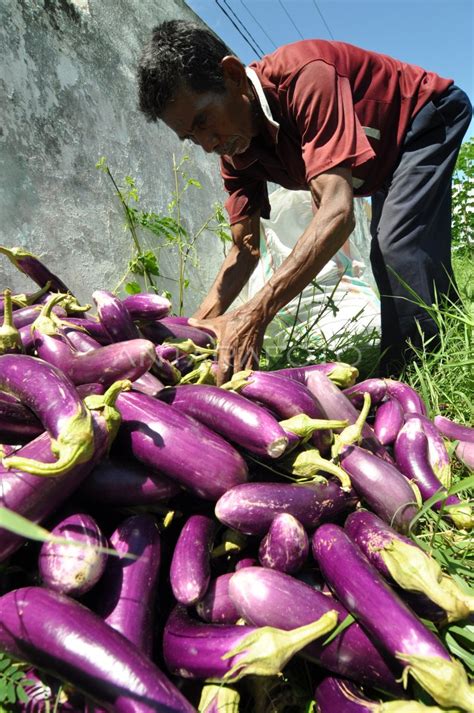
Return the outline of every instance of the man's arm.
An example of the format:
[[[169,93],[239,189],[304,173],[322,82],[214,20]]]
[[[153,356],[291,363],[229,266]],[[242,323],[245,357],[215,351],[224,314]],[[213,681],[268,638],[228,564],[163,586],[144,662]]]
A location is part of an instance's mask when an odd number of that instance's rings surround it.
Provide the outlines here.
[[[350,169],[337,167],[311,180],[310,188],[318,210],[290,254],[260,291],[243,306],[202,324],[215,330],[219,341],[219,383],[230,377],[233,371],[256,367],[266,327],[281,308],[302,291],[343,244],[354,228],[353,195]]]
[[[257,264],[259,257],[260,219],[260,213],[258,212],[231,226],[233,244],[223,263],[215,280],[208,294],[194,315],[194,318],[203,319],[215,317],[223,314],[237,296],[249,279]]]

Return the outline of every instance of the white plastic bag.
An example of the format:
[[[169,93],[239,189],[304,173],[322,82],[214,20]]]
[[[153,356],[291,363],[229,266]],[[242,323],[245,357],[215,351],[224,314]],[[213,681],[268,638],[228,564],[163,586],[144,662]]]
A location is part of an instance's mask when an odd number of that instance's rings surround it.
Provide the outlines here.
[[[298,325],[314,325],[311,336],[320,335],[322,340],[329,343],[334,335],[341,334],[344,330],[354,333],[365,331],[380,330],[380,303],[369,260],[370,236],[367,216],[362,202],[356,199],[354,203],[356,226],[348,241],[324,267],[316,277],[316,284],[310,284],[295,298],[282,309],[268,327],[265,336],[264,346],[269,351],[283,348],[295,319]],[[260,248],[260,258],[256,268],[240,297],[244,302],[253,297],[264,285],[289,254],[313,217],[312,199],[309,191],[290,191],[281,187],[270,194],[271,219],[261,219]]]

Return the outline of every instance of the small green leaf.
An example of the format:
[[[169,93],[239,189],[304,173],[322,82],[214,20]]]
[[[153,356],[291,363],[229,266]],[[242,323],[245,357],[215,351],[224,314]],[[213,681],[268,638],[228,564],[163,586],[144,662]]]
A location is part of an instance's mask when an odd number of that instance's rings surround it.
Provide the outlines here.
[[[29,685],[24,683],[22,684],[18,684],[16,688],[16,691],[19,702],[26,704],[28,704],[30,700],[30,698],[23,688],[23,685]]]
[[[141,287],[139,283],[135,282],[128,282],[130,283],[126,283],[125,288],[124,288],[128,295],[129,294],[137,294],[141,292]]]
[[[202,186],[198,180],[190,178],[190,179],[187,180],[188,185],[191,185],[199,189],[203,188],[202,187]]]

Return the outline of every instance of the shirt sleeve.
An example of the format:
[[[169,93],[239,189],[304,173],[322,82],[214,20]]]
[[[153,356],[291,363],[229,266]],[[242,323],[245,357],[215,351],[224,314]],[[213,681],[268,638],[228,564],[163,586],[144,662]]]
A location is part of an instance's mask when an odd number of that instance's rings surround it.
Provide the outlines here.
[[[258,176],[251,166],[245,169],[235,169],[229,160],[224,157],[221,160],[221,173],[224,183],[225,190],[229,193],[229,197],[224,204],[229,216],[229,224],[234,224],[244,218],[252,215],[259,210],[262,218],[270,218],[270,205],[266,180]]]
[[[374,152],[355,113],[351,87],[348,78],[338,74],[332,65],[322,60],[315,60],[305,65],[292,79],[287,92],[288,112],[296,124],[301,140],[301,148],[306,171],[306,178],[309,183],[312,178],[336,166],[343,166],[351,169],[374,157]]]

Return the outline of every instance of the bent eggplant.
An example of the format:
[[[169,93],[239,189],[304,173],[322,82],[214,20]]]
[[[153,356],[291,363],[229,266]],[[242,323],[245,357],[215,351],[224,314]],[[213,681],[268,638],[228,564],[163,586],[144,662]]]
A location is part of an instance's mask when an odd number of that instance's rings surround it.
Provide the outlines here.
[[[126,518],[110,536],[110,545],[120,555],[108,558],[106,569],[96,591],[94,609],[104,620],[107,624],[124,636],[146,655],[151,656],[153,643],[155,599],[161,558],[161,541],[156,521],[152,515],[144,513]],[[124,558],[124,554],[134,555],[136,559]]]
[[[405,414],[405,420],[417,419],[419,422],[428,440],[428,460],[435,474],[446,488],[450,488],[452,478],[450,457],[445,445],[443,437],[436,427],[432,420],[420,414],[410,413]]]
[[[116,391],[113,386],[101,399],[102,404],[98,404],[100,410],[92,410],[94,453],[90,460],[77,464],[65,473],[52,478],[39,477],[15,468],[7,469],[4,465],[0,465],[0,505],[14,511],[35,523],[39,523],[54,512],[79,486],[94,466],[102,460],[107,452],[114,437],[118,413],[113,407]],[[39,460],[43,462],[54,461],[49,434],[45,433],[18,451],[22,461]],[[0,561],[4,560],[18,549],[24,541],[24,537],[12,532],[0,528]]]
[[[107,541],[94,518],[86,513],[75,513],[56,524],[51,532],[55,536],[70,540],[72,544],[48,542],[42,544],[39,555],[39,572],[44,586],[55,591],[74,597],[78,597],[86,593],[98,582],[105,570],[107,559],[107,554],[95,548],[107,548]],[[76,546],[77,542],[83,543],[84,547]]]
[[[354,384],[359,373],[357,368],[343,362],[328,362],[319,364],[305,365],[277,370],[273,373],[293,379],[303,384],[307,384],[307,380],[310,375],[315,372],[321,373],[328,377],[332,382],[341,388],[349,387]]]
[[[227,391],[217,386],[203,385],[182,385],[177,387],[164,389],[159,395],[159,399],[171,405],[177,410],[194,418],[225,438],[256,454],[274,458],[280,457],[288,446],[288,438],[276,419],[264,409],[258,406],[239,394]]]
[[[200,600],[205,594],[209,585],[211,571],[210,564],[211,554],[216,528],[213,520],[203,515],[196,514],[191,516],[184,525],[177,540],[174,550],[170,568],[170,581],[173,594],[178,602],[186,606],[191,606]]]
[[[436,415],[433,420],[435,426],[442,435],[452,440],[457,440],[474,443],[474,428],[457,422],[440,415]]]
[[[51,476],[63,473],[80,463],[89,461],[94,453],[93,431],[90,412],[85,406],[71,381],[62,371],[38,358],[25,355],[12,354],[0,356],[0,389],[13,394],[34,412],[51,437],[51,447],[58,460],[47,463],[32,459],[27,459],[17,454],[4,459],[3,463],[6,468],[16,468],[39,475]]]
[[[387,390],[387,394],[397,399],[400,403],[405,413],[417,413],[426,416],[427,414],[427,408],[421,396],[411,387],[407,384],[393,379],[385,379]]]
[[[326,612],[332,609],[337,611],[339,625],[347,618],[348,612],[337,599],[327,596],[311,586],[291,576],[278,571],[260,567],[247,567],[236,572],[230,580],[229,593],[237,609],[244,620],[255,626],[268,626],[285,629],[292,629],[309,623],[319,618]],[[402,689],[396,680],[401,670],[398,664],[384,656],[357,622],[353,622],[328,643],[317,641],[311,643],[301,651],[302,656],[316,662],[323,668],[366,685],[398,695]]]
[[[41,423],[32,411],[20,401],[8,394],[0,393],[0,442],[8,444],[20,445],[24,445],[38,436],[45,430]]]
[[[353,493],[347,493],[335,482],[328,480],[324,483],[318,482],[299,484],[267,482],[255,482],[238,485],[227,492],[216,502],[215,513],[219,521],[234,529],[250,535],[265,535],[276,515],[283,513],[291,513],[306,529],[313,530],[322,522],[330,520],[354,506],[357,500]]]
[[[122,301],[111,292],[106,290],[95,290],[92,294],[92,298],[96,306],[100,321],[111,338],[115,342],[120,342],[132,339],[140,338],[140,334],[129,313]]]
[[[341,457],[341,466],[349,475],[354,489],[357,493],[381,519],[390,524],[398,531],[407,532],[411,521],[418,511],[414,492],[409,482],[397,468],[366,450],[357,446],[352,446],[343,450]]]
[[[319,528],[313,536],[313,553],[327,582],[337,597],[357,619],[365,629],[388,653],[401,661],[405,665],[404,676],[405,684],[409,674],[442,706],[456,706],[468,712],[474,708],[474,690],[468,683],[466,671],[460,663],[452,659],[440,640],[427,628],[393,591],[340,526],[326,523]]]
[[[445,611],[447,621],[451,622],[464,619],[474,610],[474,597],[465,594],[451,577],[443,573],[436,560],[428,555],[410,539],[399,534],[374,514],[367,511],[360,510],[349,515],[344,524],[344,530],[378,571],[391,583],[396,583],[403,589],[421,594]]]
[[[202,498],[216,500],[230,488],[245,482],[248,478],[248,470],[245,462],[237,450],[221,437],[199,422],[165,403],[141,393],[127,393],[119,396],[116,403],[123,419],[118,438],[124,448],[145,465],[157,470]]]
[[[168,713],[195,713],[195,709],[151,660],[122,635],[83,605],[64,595],[39,587],[27,587],[7,593],[0,598],[0,649],[10,655],[46,670],[62,680],[68,682],[100,704],[119,713],[145,713],[145,711],[158,710]]]
[[[53,292],[72,293],[61,279],[52,273],[35,255],[23,248],[19,247],[9,248],[5,246],[0,246],[0,253],[4,254],[20,271],[29,277],[42,288],[49,284],[49,289]]]
[[[317,397],[329,419],[345,419],[351,424],[355,424],[358,418],[359,413],[352,403],[336,385],[322,373],[314,372],[308,377],[307,386],[313,394]],[[389,462],[392,460],[385,448],[384,448],[375,435],[372,428],[368,424],[364,424],[362,431],[362,438],[361,445]]]
[[[387,387],[384,379],[378,378],[368,378],[343,390],[344,395],[359,409],[362,407],[364,400],[364,394],[369,393],[372,405],[377,405],[382,402],[386,395]]]
[[[317,621],[293,630],[280,630],[268,627],[259,628],[243,625],[230,625],[206,624],[191,618],[184,608],[178,605],[172,612],[165,626],[163,640],[163,654],[168,670],[185,678],[209,678],[232,682],[246,675],[277,675],[296,652],[315,639],[323,636],[336,626],[337,612],[331,609],[325,612]]]
[[[394,451],[398,467],[405,476],[415,482],[419,489],[423,499],[427,500],[437,494],[441,496],[445,494],[447,495],[432,505],[437,510],[445,510],[446,515],[453,521],[456,527],[470,529],[474,526],[474,519],[469,503],[464,503],[455,495],[448,496],[446,489],[436,476],[429,463],[428,456],[428,440],[418,419],[409,419],[402,428],[395,442]]]

